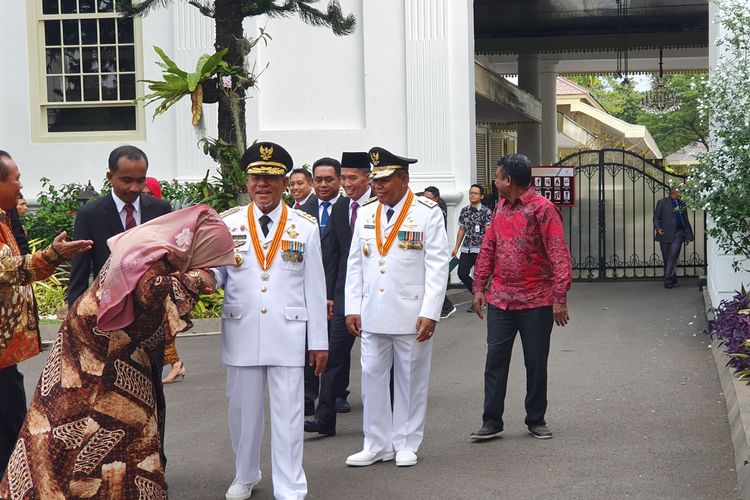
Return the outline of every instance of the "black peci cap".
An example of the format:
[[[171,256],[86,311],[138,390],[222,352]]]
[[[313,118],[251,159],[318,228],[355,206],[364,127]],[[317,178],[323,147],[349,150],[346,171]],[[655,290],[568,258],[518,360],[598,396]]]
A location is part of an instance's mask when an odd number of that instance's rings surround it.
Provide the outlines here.
[[[341,159],[341,168],[357,168],[370,170],[370,158],[367,152],[343,152]]]

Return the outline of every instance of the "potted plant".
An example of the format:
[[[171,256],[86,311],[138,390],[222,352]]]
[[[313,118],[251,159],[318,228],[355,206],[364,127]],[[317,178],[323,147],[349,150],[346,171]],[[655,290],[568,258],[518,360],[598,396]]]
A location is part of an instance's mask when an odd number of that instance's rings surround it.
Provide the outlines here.
[[[198,59],[195,71],[190,73],[179,68],[158,46],[154,46],[154,50],[163,61],[156,63],[163,68],[163,80],[143,80],[148,86],[150,93],[143,97],[147,105],[156,102],[160,102],[154,112],[154,117],[160,115],[185,96],[190,95],[192,103],[192,124],[197,127],[202,121],[202,103],[207,102],[218,102],[218,78],[232,72],[234,68],[228,65],[223,59],[228,50],[226,48],[211,55],[205,54]],[[208,101],[204,101],[204,93],[208,95]]]

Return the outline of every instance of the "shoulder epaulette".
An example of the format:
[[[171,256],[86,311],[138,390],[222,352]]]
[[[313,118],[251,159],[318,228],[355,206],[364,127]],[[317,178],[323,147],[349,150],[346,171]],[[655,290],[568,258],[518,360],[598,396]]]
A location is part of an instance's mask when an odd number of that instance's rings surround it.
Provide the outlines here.
[[[233,207],[219,214],[221,218],[223,218],[240,211],[240,207]]]
[[[306,212],[300,209],[293,209],[296,214],[309,221],[316,224],[317,226],[317,219],[313,216]]]
[[[362,206],[365,206],[376,201],[377,201],[377,196],[373,196],[362,204]]]
[[[434,208],[438,205],[435,201],[431,200],[430,199],[423,196],[417,196],[417,200],[421,203],[425,205],[430,208]]]

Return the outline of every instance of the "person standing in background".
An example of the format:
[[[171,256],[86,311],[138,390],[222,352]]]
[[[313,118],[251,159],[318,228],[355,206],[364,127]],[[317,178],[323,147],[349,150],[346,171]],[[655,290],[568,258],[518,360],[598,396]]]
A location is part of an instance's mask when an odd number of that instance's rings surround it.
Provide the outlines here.
[[[664,287],[670,289],[677,283],[677,276],[676,272],[679,255],[683,245],[694,240],[694,234],[686,212],[686,205],[681,199],[680,188],[672,187],[668,196],[658,201],[654,211],[653,221],[655,232],[654,240],[659,241],[664,264]]]
[[[369,184],[370,160],[367,152],[344,152],[341,158],[341,182],[347,197],[341,197],[333,207],[329,222],[330,228],[322,246],[329,305],[333,302],[333,317],[329,325],[329,357],[326,371],[320,378],[320,395],[314,418],[305,422],[305,431],[328,436],[335,435],[336,429],[337,413],[348,413],[352,409],[347,400],[351,359],[351,352],[355,339],[347,330],[344,313],[344,293],[347,271],[347,264],[353,231],[360,208],[371,199],[371,190]]]
[[[110,250],[107,244],[109,238],[126,230],[172,211],[170,204],[162,200],[140,196],[145,184],[149,164],[145,152],[135,146],[125,145],[116,148],[109,154],[107,177],[112,186],[111,193],[91,201],[79,208],[75,220],[74,239],[91,239],[94,243],[92,251],[77,257],[72,264],[68,288],[68,304],[71,309],[77,298],[88,288],[90,278],[98,274],[110,254]]]
[[[458,271],[459,278],[469,292],[473,294],[473,280],[471,276],[471,272],[481,248],[482,240],[486,230],[492,219],[492,211],[481,203],[484,197],[484,188],[478,184],[473,184],[469,190],[469,205],[462,208],[458,221],[459,226],[455,245],[451,254],[453,258],[460,252]],[[474,312],[473,304],[466,312]]]
[[[312,175],[310,171],[304,168],[296,168],[291,173],[289,177],[289,191],[293,199],[287,206],[297,209],[301,208],[301,206],[308,202],[308,200],[317,198],[313,191]]]
[[[422,193],[423,196],[437,203],[443,215],[445,228],[447,233],[447,204],[440,196],[440,192],[438,188],[434,186],[427,186]],[[453,303],[449,298],[446,293],[441,310],[440,319],[446,319],[453,315],[457,310]]]
[[[315,161],[312,167],[312,180],[316,195],[310,197],[307,202],[302,205],[300,209],[316,219],[318,224],[321,246],[329,238],[330,234],[329,220],[334,206],[340,202],[346,204],[347,200],[340,196],[340,186],[341,164],[334,158],[324,157]],[[316,401],[319,394],[320,382],[312,368],[308,366],[305,370],[305,416],[314,416]],[[328,304],[327,311],[327,317],[329,321],[333,318],[333,308]],[[330,256],[323,256],[324,261]]]
[[[473,306],[478,317],[483,319],[483,307],[487,303],[487,351],[484,376],[484,404],[481,428],[470,435],[472,442],[496,438],[503,430],[504,401],[515,335],[520,332],[527,378],[526,411],[525,423],[531,436],[540,439],[552,439],[552,433],[547,426],[545,418],[547,407],[547,367],[553,323],[564,327],[569,320],[566,296],[572,281],[572,262],[559,209],[548,199],[539,195],[530,187],[531,163],[525,155],[515,154],[503,158],[496,172],[495,182],[501,197],[490,225],[485,234],[475,268],[473,286],[474,295]]]

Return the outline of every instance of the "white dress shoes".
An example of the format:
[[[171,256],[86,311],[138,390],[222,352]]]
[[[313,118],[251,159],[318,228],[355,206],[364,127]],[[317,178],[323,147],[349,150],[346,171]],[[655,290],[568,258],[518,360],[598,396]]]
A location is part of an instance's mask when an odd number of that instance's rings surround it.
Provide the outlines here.
[[[242,484],[235,478],[233,482],[227,491],[225,496],[226,500],[243,500],[251,498],[253,488],[260,482],[260,477],[256,482],[249,484]]]
[[[417,455],[413,451],[409,450],[399,450],[396,454],[395,459],[395,463],[397,467],[405,467],[412,466],[417,464]]]
[[[350,466],[355,466],[359,467],[371,465],[379,461],[390,461],[394,459],[394,451],[374,452],[366,450],[363,450],[348,457],[345,463]]]

